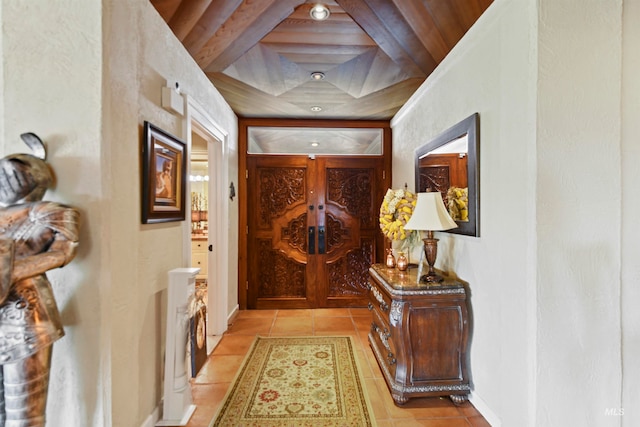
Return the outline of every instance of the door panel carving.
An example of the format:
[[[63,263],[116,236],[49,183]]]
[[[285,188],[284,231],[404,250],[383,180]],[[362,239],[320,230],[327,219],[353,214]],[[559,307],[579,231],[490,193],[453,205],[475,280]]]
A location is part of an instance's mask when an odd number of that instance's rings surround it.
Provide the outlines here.
[[[310,219],[307,212],[307,191],[309,183],[309,173],[306,160],[297,159],[292,156],[277,157],[258,157],[248,160],[247,165],[250,172],[247,183],[250,190],[247,194],[247,246],[247,302],[249,308],[271,308],[275,307],[308,308],[315,306],[315,285],[308,270],[316,267],[309,264],[306,230]]]
[[[328,297],[342,297],[346,296],[357,297],[366,297],[368,290],[368,272],[373,254],[373,239],[363,239],[360,247],[350,252],[344,257],[340,258],[337,262],[333,263],[328,266],[329,272],[329,286]]]
[[[332,201],[345,208],[352,215],[359,218],[363,227],[371,227],[373,223],[377,220],[377,215],[374,215],[372,208],[372,177],[374,170],[368,169],[347,169],[327,168],[327,195],[328,201]]]
[[[377,170],[381,170],[381,166],[371,159],[353,159],[348,162],[343,159],[332,158],[325,161],[325,185],[327,204],[326,224],[330,246],[326,261],[326,274],[329,280],[323,290],[323,300],[327,306],[358,305],[366,305],[368,272],[369,267],[375,260],[375,236],[381,236],[377,223],[379,206],[382,196],[375,179]]]
[[[289,257],[300,263],[307,264],[307,214],[305,205],[300,205],[288,211],[285,215],[272,219],[273,239],[273,248],[281,251]]]
[[[306,170],[303,168],[288,168],[262,168],[257,171],[260,192],[259,215],[261,228],[269,228],[271,220],[284,214],[286,210],[298,203],[304,202],[305,198],[305,178]]]
[[[334,212],[340,207],[329,207],[325,218],[325,222],[327,231],[327,254],[329,262],[343,256],[349,251],[358,246],[360,241],[359,222],[356,218],[346,215],[334,215]]]
[[[247,214],[248,232],[247,275],[248,279],[247,300],[249,308],[301,308],[366,306],[368,268],[375,260],[377,249],[383,242],[377,223],[379,204],[383,197],[382,189],[376,183],[376,171],[382,171],[383,160],[379,158],[334,158],[321,156],[311,159],[301,156],[273,156],[251,155],[246,163],[249,168]]]
[[[429,191],[437,191],[446,193],[446,192],[450,186],[449,177],[449,167],[445,165],[446,166],[429,166],[420,169],[420,181],[421,188],[429,189]]]
[[[306,275],[305,266],[294,261],[286,257],[279,251],[272,249],[272,242],[268,239],[260,239],[258,242],[259,248],[258,265],[260,273],[259,278],[260,285],[258,288],[259,298],[304,298],[306,295],[306,288],[305,277]]]

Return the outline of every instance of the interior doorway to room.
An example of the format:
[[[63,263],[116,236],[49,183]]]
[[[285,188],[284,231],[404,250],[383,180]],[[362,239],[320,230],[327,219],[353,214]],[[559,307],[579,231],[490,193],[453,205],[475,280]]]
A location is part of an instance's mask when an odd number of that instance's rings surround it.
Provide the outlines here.
[[[188,238],[188,254],[191,266],[201,268],[196,278],[196,295],[206,308],[206,330],[208,337],[208,347],[212,349],[212,343],[227,329],[228,271],[228,258],[227,254],[228,242],[228,201],[225,188],[228,184],[225,145],[227,137],[201,107],[189,100],[187,127],[187,133],[190,144],[189,192],[190,206],[188,218],[190,228],[185,228]]]
[[[192,141],[190,161],[190,180],[191,232],[191,251],[192,267],[199,267],[200,271],[196,278],[197,293],[206,295],[208,280],[208,248],[209,224],[208,220],[209,208],[209,188],[208,152],[207,141],[197,132],[192,132],[191,141]]]

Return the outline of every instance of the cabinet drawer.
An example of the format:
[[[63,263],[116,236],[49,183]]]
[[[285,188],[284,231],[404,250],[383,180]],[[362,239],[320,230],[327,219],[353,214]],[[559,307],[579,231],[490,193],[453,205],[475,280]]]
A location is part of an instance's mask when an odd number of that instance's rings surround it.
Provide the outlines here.
[[[193,241],[192,239],[191,244],[191,248],[192,252],[205,252],[207,248],[207,241]]]
[[[386,293],[382,292],[380,288],[374,280],[370,279],[369,282],[370,288],[369,297],[370,301],[374,308],[380,311],[387,320],[386,321],[388,324],[388,318],[391,304],[391,300]]]
[[[375,281],[370,280],[369,305],[372,315],[372,323],[370,336],[378,359],[383,368],[391,378],[395,378],[397,362],[397,353],[392,330],[389,323],[389,314],[391,302],[389,298],[377,287]]]
[[[192,256],[192,267],[198,267],[201,269],[199,275],[200,276],[206,275],[207,273],[207,253],[205,252],[203,253],[193,253]]]
[[[388,327],[380,324],[379,319],[374,312],[374,319],[373,321],[370,335],[376,348],[374,350],[378,355],[379,362],[385,365],[381,367],[387,371],[391,378],[395,378],[397,363],[397,353],[391,332]]]

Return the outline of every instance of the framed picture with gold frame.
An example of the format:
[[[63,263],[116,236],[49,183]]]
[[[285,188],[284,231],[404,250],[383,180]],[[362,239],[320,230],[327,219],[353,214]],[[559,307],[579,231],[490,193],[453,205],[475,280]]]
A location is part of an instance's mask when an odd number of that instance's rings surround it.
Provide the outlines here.
[[[145,120],[143,133],[142,184],[142,224],[185,220],[185,203],[187,159],[186,152],[186,144],[177,138]]]

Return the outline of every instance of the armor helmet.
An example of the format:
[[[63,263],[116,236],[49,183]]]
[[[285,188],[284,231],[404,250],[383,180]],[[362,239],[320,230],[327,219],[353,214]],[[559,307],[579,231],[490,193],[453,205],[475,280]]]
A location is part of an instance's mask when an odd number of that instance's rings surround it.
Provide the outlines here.
[[[12,154],[0,159],[0,205],[5,206],[21,202],[41,201],[47,189],[53,186],[54,180],[52,172],[46,162],[46,147],[37,135],[30,133],[23,133],[20,138],[31,148],[33,154]]]

